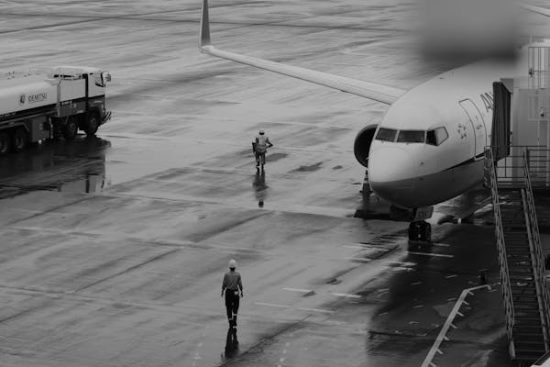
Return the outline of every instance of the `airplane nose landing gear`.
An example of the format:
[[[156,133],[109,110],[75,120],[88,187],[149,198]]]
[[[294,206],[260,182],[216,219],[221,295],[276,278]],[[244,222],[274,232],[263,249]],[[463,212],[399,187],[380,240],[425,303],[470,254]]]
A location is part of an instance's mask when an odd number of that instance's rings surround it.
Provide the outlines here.
[[[417,246],[430,245],[432,241],[431,234],[431,227],[430,223],[426,222],[425,220],[431,217],[433,213],[433,207],[428,207],[424,208],[418,208],[413,210],[414,218],[409,227],[408,232],[410,244]]]
[[[413,241],[431,243],[431,225],[425,221],[415,221],[410,223],[408,231],[409,241]]]

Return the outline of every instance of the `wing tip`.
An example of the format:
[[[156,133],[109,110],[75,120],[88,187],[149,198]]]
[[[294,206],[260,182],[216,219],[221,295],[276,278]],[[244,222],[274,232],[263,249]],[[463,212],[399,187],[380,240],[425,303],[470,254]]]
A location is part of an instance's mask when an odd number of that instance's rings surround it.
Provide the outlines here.
[[[199,49],[203,52],[205,46],[211,46],[210,27],[209,17],[208,4],[208,0],[203,0],[202,9],[202,13],[200,25]]]

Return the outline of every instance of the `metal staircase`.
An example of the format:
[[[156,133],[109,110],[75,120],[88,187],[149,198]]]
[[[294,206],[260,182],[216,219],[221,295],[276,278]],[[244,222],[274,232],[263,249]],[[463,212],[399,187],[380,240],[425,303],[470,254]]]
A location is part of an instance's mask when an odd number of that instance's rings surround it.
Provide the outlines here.
[[[498,249],[502,290],[504,301],[507,331],[510,343],[510,355],[522,364],[532,362],[549,350],[549,313],[550,297],[544,279],[544,266],[530,176],[527,150],[520,156],[510,156],[500,161],[498,167],[495,166],[491,149],[487,149],[485,158],[487,183],[491,189],[495,220],[495,232]]]

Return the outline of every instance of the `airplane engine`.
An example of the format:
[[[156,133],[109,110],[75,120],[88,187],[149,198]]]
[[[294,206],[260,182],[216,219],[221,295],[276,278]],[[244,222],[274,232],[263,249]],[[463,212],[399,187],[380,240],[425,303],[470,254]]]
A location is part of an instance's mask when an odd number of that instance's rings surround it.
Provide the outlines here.
[[[354,146],[354,153],[356,158],[364,167],[368,168],[368,161],[371,144],[372,142],[378,125],[369,125],[361,130],[357,135],[355,139]]]

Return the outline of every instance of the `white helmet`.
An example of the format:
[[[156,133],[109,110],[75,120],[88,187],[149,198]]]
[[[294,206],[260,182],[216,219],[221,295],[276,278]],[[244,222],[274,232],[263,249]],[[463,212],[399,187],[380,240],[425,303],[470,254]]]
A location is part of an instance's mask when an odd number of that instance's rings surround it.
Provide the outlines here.
[[[229,262],[228,267],[231,269],[235,269],[237,265],[236,260],[232,259]]]

